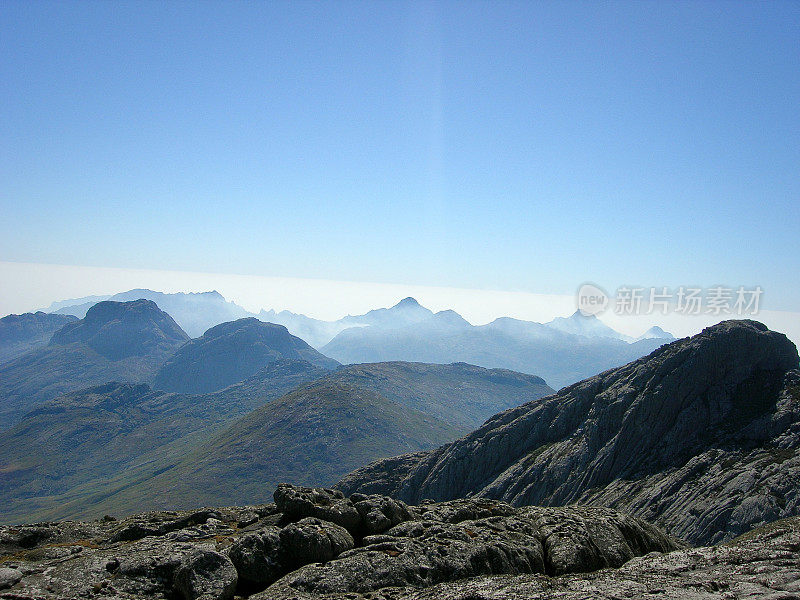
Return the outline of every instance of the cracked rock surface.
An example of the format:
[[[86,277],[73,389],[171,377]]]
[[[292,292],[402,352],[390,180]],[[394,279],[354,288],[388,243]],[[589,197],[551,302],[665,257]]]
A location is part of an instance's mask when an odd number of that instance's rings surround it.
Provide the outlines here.
[[[276,505],[145,513],[118,521],[110,517],[91,522],[41,523],[0,529],[0,598],[11,600],[105,597],[204,600],[229,600],[236,595],[262,599],[338,597],[342,594],[382,594],[384,589],[416,590],[481,576],[540,574],[548,577],[622,566],[636,556],[677,549],[681,545],[650,524],[610,509],[579,507],[555,508],[515,508],[502,502],[482,499],[466,499],[410,506],[387,497],[357,494],[347,498],[337,490],[304,488],[281,485],[275,494]]]

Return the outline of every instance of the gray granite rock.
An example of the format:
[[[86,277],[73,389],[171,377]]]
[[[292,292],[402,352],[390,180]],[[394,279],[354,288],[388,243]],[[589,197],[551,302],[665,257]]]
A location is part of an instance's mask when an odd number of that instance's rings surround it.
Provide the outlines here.
[[[6,589],[11,587],[22,579],[23,573],[17,569],[13,568],[0,567],[0,590]]]
[[[116,521],[46,523],[17,527],[0,527],[0,557],[7,589],[0,592],[0,600],[88,598],[111,595],[118,599],[191,600],[229,600],[234,594],[273,599],[296,597],[300,592],[322,597],[326,594],[380,593],[385,586],[427,587],[477,576],[534,573],[557,574],[619,566],[639,554],[676,549],[680,545],[653,526],[609,509],[579,507],[557,508],[515,508],[502,502],[478,498],[409,506],[386,497],[356,495],[347,499],[333,490],[301,488],[284,485],[276,495],[277,505],[292,511],[290,516],[266,507],[223,508],[195,511],[147,513]],[[359,516],[349,524],[361,534],[354,536],[341,525],[315,516],[299,516],[310,510],[339,519],[343,513]],[[253,513],[260,519],[252,524]]]
[[[800,439],[800,378],[797,349],[785,336],[753,321],[727,321],[704,330],[701,334],[666,345],[646,357],[568,387],[554,395],[496,415],[470,435],[433,451],[379,461],[351,474],[335,487],[346,493],[381,493],[416,505],[426,498],[441,501],[470,495],[499,499],[517,506],[583,504],[614,507],[663,526],[669,532],[695,543],[712,543],[728,539],[770,520],[796,515],[800,509],[798,474]]]
[[[267,584],[274,581],[286,572],[287,568],[281,549],[280,528],[275,526],[268,526],[260,530],[243,535],[234,542],[229,551],[229,556],[235,567],[241,580],[254,584]]]

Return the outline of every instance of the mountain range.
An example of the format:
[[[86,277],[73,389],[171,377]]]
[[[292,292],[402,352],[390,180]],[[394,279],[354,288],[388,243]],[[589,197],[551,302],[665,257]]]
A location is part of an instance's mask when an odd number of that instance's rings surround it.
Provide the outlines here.
[[[123,303],[108,301],[98,303],[91,307],[82,320],[72,320],[53,333],[47,345],[0,365],[0,430],[8,428],[18,421],[24,414],[63,393],[114,380],[126,382],[149,382],[167,358],[188,341],[189,337],[168,314],[159,309],[151,300],[137,300]]]
[[[437,363],[462,362],[489,367],[498,367],[540,375],[556,389],[612,367],[618,366],[635,359],[674,339],[670,336],[644,339],[630,343],[622,339],[620,334],[609,328],[594,316],[584,316],[579,312],[550,324],[542,324],[509,318],[500,318],[486,325],[473,326],[453,311],[434,312],[416,322],[389,327],[368,326],[344,330],[319,350],[342,363],[352,363],[402,360]],[[405,299],[406,309],[416,301]]]
[[[556,388],[573,383],[603,370],[624,364],[648,353],[660,345],[675,340],[672,335],[655,326],[636,339],[615,331],[595,316],[585,316],[578,312],[569,317],[560,317],[544,324],[503,317],[483,326],[474,326],[453,310],[436,313],[422,306],[414,298],[406,298],[390,308],[375,309],[361,315],[351,315],[335,321],[324,321],[287,311],[262,310],[259,314],[250,313],[215,292],[196,294],[165,294],[148,290],[132,290],[111,298],[118,299],[148,298],[155,301],[194,338],[219,323],[250,317],[285,326],[291,334],[300,338],[327,356],[344,364],[395,360],[446,364],[464,362],[491,368],[503,368],[539,375]],[[54,304],[58,312],[80,315],[96,298],[74,300],[76,305]]]
[[[84,515],[107,507],[124,510],[158,497],[165,504],[242,502],[258,492],[258,481],[274,485],[285,479],[312,485],[332,483],[354,469],[339,485],[348,492],[377,491],[413,502],[478,495],[520,504],[600,504],[630,511],[694,542],[720,541],[765,521],[794,513],[798,500],[793,490],[799,381],[797,351],[788,339],[753,321],[724,322],[693,337],[663,345],[660,329],[648,332],[657,348],[648,355],[554,392],[540,376],[458,362],[442,365],[429,358],[449,344],[449,352],[501,353],[492,342],[502,335],[508,352],[519,360],[521,346],[545,369],[564,359],[553,345],[555,339],[575,355],[608,347],[642,348],[647,339],[629,344],[599,321],[577,314],[547,325],[504,319],[476,328],[452,311],[433,313],[409,297],[394,307],[363,314],[361,325],[343,330],[327,347],[352,336],[378,353],[413,340],[428,362],[384,361],[343,366],[290,333],[286,327],[247,317],[218,325],[193,340],[151,300],[99,301],[79,320],[71,318],[51,335],[48,345],[0,365],[0,411],[7,426],[0,454],[0,496],[13,514]],[[744,480],[764,493],[743,504]],[[6,321],[43,324],[50,317],[41,313]],[[688,516],[704,494],[712,499],[700,515]],[[685,482],[700,467],[704,477]],[[547,342],[533,353],[533,340]]]
[[[252,316],[249,312],[232,302],[226,301],[222,295],[215,291],[196,293],[166,293],[143,289],[134,289],[125,292],[106,296],[95,296],[55,302],[48,308],[46,312],[83,318],[91,307],[101,301],[127,302],[132,300],[145,299],[155,302],[161,309],[170,314],[185,332],[191,337],[198,337],[208,329],[221,323]]]
[[[727,590],[742,560],[754,561],[773,574],[799,546],[797,515],[800,511],[800,357],[789,339],[755,321],[725,321],[689,338],[670,342],[658,328],[631,342],[595,319],[578,314],[545,325],[505,319],[475,328],[454,311],[431,312],[412,299],[356,317],[324,347],[377,354],[400,351],[532,362],[555,373],[621,360],[611,349],[654,350],[554,392],[540,376],[464,363],[388,361],[342,365],[278,325],[247,316],[214,326],[193,340],[150,299],[93,303],[82,319],[70,318],[57,329],[44,313],[9,318],[7,331],[37,348],[0,365],[0,411],[8,425],[0,437],[0,520],[11,523],[163,510],[126,518],[0,527],[0,585],[16,597],[39,597],[41,590],[84,594],[86,577],[119,597],[190,598],[330,598],[365,594],[375,598],[494,597],[558,597],[570,585],[570,599],[592,595],[684,597],[688,588]],[[620,585],[614,569],[638,555],[618,572],[636,573],[637,583]],[[717,561],[707,578],[699,576],[699,561]],[[684,551],[686,544],[728,544]],[[604,568],[597,576],[565,576]],[[740,584],[752,592],[754,582],[744,577]],[[244,508],[196,509],[231,504]]]

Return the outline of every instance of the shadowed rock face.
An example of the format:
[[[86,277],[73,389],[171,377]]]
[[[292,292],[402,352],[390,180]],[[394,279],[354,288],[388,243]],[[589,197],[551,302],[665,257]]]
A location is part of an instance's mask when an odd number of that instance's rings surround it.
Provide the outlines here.
[[[253,317],[216,325],[199,338],[190,341],[165,363],[156,375],[154,385],[156,389],[185,393],[206,393],[216,391],[251,376],[271,362],[282,359],[304,360],[316,366],[331,369],[338,366],[337,362],[319,353],[302,340],[290,334],[284,326],[261,322]]]
[[[92,522],[45,523],[0,528],[0,558],[5,570],[0,572],[0,596],[18,599],[91,597],[102,594],[124,599],[143,598],[228,600],[236,593],[259,599],[359,597],[393,585],[412,590],[474,576],[531,573],[558,575],[620,566],[635,556],[678,549],[679,544],[651,525],[609,509],[587,508],[517,508],[492,500],[462,500],[414,507],[382,496],[356,495],[346,498],[336,490],[282,486],[275,492],[275,505],[140,514],[118,522],[110,518]]]
[[[388,494],[413,504],[424,498],[443,500],[471,495],[503,500],[515,505],[561,505],[574,502],[620,508],[664,526],[671,533],[701,544],[730,538],[760,524],[800,512],[797,480],[800,439],[800,377],[796,347],[785,337],[754,321],[728,321],[707,329],[697,336],[674,342],[637,361],[565,388],[555,395],[497,415],[472,434],[432,452],[381,461],[352,474],[337,486],[347,493],[362,491]]]

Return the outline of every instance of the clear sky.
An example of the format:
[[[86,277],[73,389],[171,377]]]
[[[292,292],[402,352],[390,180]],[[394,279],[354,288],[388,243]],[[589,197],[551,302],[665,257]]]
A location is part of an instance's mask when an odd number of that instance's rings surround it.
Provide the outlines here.
[[[800,311],[800,116],[800,2],[456,2],[256,2],[16,2],[0,2],[0,261],[293,277],[569,294],[587,279],[605,286],[762,285],[766,308]]]

